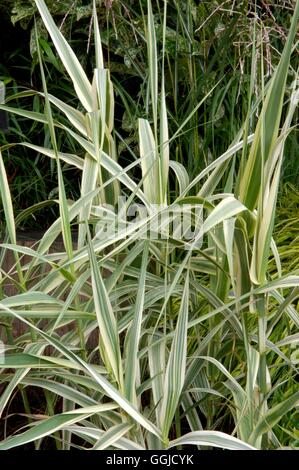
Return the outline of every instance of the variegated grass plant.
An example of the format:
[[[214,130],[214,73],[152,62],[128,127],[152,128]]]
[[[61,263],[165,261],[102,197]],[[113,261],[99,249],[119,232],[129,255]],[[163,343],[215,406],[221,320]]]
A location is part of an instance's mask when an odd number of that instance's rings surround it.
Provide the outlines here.
[[[192,112],[174,135],[169,136],[164,81],[164,50],[160,63],[156,46],[155,27],[150,0],[148,6],[146,31],[148,47],[148,92],[152,120],[138,120],[140,154],[125,169],[117,162],[117,142],[113,131],[114,97],[109,70],[105,69],[95,2],[93,14],[96,69],[90,82],[71,48],[54,23],[43,0],[34,0],[61,60],[72,81],[79,105],[72,107],[48,93],[42,55],[39,51],[45,113],[30,112],[3,104],[2,109],[44,124],[51,134],[51,148],[45,148],[26,142],[21,144],[56,161],[59,189],[58,203],[60,216],[34,248],[18,246],[13,208],[2,155],[0,161],[1,197],[6,219],[7,239],[2,245],[0,314],[7,327],[17,317],[29,330],[15,339],[10,338],[1,357],[1,383],[6,385],[0,398],[0,412],[3,416],[17,390],[21,391],[28,420],[26,428],[4,438],[0,444],[1,451],[33,442],[36,449],[42,448],[45,436],[51,436],[58,449],[82,448],[101,449],[167,449],[192,444],[199,448],[256,449],[280,448],[288,435],[290,445],[298,445],[298,436],[285,416],[292,417],[299,402],[299,393],[296,387],[297,361],[293,348],[298,342],[299,315],[292,303],[298,296],[299,276],[295,273],[282,276],[278,251],[272,236],[278,188],[286,138],[292,130],[292,119],[298,100],[298,75],[294,76],[290,94],[285,104],[289,66],[299,13],[297,1],[287,41],[279,64],[270,82],[265,84],[259,103],[253,102],[254,71],[249,92],[247,120],[227,151],[212,162],[191,181],[183,165],[172,159],[172,143],[192,116]],[[145,236],[148,223],[173,206],[203,210],[204,219],[201,227],[202,245],[182,240],[175,231],[171,237],[153,239]],[[101,228],[106,219],[120,224],[129,205],[134,202],[143,203],[147,216],[108,237]],[[65,163],[82,171],[80,198],[75,201],[67,199],[62,172]],[[32,412],[27,392],[31,386],[43,390],[46,406],[42,417]],[[58,148],[56,134],[65,131],[81,150],[76,154],[65,153]],[[118,214],[106,209],[117,202],[118,195],[126,195],[128,201]],[[3,267],[7,250],[14,252],[16,266],[7,273]],[[70,121],[68,127],[52,117],[54,106]],[[63,240],[64,252],[49,252],[60,233]],[[19,293],[5,296],[5,284],[12,281]],[[258,112],[259,117],[254,133],[250,133],[251,115]],[[177,192],[170,191],[170,170],[177,180]],[[142,178],[137,182],[130,171],[140,166]],[[95,331],[97,338],[96,347],[88,348],[88,340]],[[277,269],[269,274],[268,261],[273,255]],[[77,244],[73,243],[71,228],[78,227]],[[167,5],[164,1],[164,36],[166,25]],[[155,231],[164,231],[158,220]],[[194,103],[194,114],[202,103]],[[30,261],[23,263],[23,255],[29,256]],[[72,325],[67,332],[60,327]]]

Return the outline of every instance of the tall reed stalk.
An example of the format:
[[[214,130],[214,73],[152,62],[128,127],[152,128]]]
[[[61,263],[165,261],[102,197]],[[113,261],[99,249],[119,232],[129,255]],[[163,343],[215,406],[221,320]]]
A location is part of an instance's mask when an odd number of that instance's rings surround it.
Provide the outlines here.
[[[145,32],[148,48],[148,94],[152,119],[138,119],[139,156],[125,168],[117,159],[117,139],[114,133],[114,103],[112,82],[104,61],[95,0],[93,6],[95,68],[91,82],[73,51],[53,21],[44,0],[35,0],[40,15],[74,87],[78,106],[72,107],[48,93],[42,54],[39,48],[45,113],[38,113],[2,105],[2,109],[44,124],[50,130],[51,144],[48,148],[24,141],[21,145],[55,160],[59,179],[59,217],[46,232],[34,249],[17,245],[12,204],[4,164],[0,159],[1,197],[4,205],[9,243],[2,244],[3,252],[14,251],[17,269],[7,272],[1,267],[3,292],[0,302],[0,315],[8,321],[19,319],[29,330],[7,346],[0,367],[6,371],[0,380],[7,385],[0,398],[0,413],[4,412],[17,388],[37,387],[44,390],[48,413],[41,420],[30,414],[27,429],[0,441],[0,450],[13,448],[33,441],[38,449],[46,436],[52,436],[58,448],[75,446],[73,436],[83,438],[82,448],[101,449],[166,449],[188,445],[246,450],[281,448],[277,424],[299,404],[299,392],[293,387],[285,388],[298,370],[289,348],[298,341],[299,316],[292,303],[298,296],[299,276],[295,273],[282,276],[278,252],[272,235],[285,142],[292,129],[292,120],[298,101],[298,73],[285,104],[290,62],[299,14],[299,5],[297,1],[281,60],[259,100],[248,108],[248,117],[227,150],[191,179],[182,162],[174,158],[171,146],[214,91],[210,90],[201,103],[194,103],[194,108],[174,135],[170,135],[165,93],[165,47],[159,63],[155,21],[150,0],[147,5]],[[199,233],[190,241],[179,235],[180,221],[171,236],[166,236],[165,224],[174,220],[173,207],[190,216],[193,225],[197,226],[199,208],[204,216]],[[61,169],[66,164],[82,171],[80,199],[73,201],[66,197]],[[59,148],[54,134],[61,129],[82,149],[76,154],[64,153]],[[125,223],[124,217],[132,202],[142,204],[144,216]],[[19,291],[16,295],[5,296],[5,282],[13,276]],[[50,249],[59,234],[63,235],[64,251],[52,253]],[[119,194],[128,198],[118,213],[111,209]],[[250,115],[258,110],[259,117],[254,133],[249,132]],[[68,126],[53,118],[54,106],[70,121]],[[167,5],[165,0],[163,13],[163,41],[165,45]],[[71,226],[78,227],[78,244],[73,246]],[[269,259],[273,255],[277,265],[276,273],[269,272]],[[75,321],[79,328],[62,332],[61,327],[71,325]],[[134,168],[141,169],[139,182],[131,175]],[[154,237],[148,237],[147,227],[154,222]],[[61,397],[64,412],[58,412],[55,403]],[[176,178],[176,193],[171,188],[170,173]],[[96,344],[88,348],[88,339],[96,334]],[[30,262],[22,262],[22,255],[29,256]],[[121,229],[113,233],[112,226],[117,226]],[[190,74],[194,67],[190,58]],[[48,266],[42,275],[41,266]],[[51,345],[51,354],[44,352]]]

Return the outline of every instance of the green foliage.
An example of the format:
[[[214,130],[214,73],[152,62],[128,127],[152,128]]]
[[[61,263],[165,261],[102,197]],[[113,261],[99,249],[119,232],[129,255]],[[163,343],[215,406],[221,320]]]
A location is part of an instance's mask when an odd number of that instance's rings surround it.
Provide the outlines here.
[[[96,2],[92,11],[94,55],[91,74],[57,26],[43,0],[34,1],[49,37],[35,40],[42,89],[29,91],[43,103],[39,110],[20,108],[19,102],[28,92],[14,96],[1,109],[44,127],[48,139],[42,142],[29,139],[2,145],[0,156],[1,197],[5,219],[6,241],[1,246],[1,286],[0,311],[7,337],[2,363],[0,413],[8,413],[16,391],[20,391],[26,420],[16,434],[11,433],[0,442],[2,450],[34,443],[35,449],[45,448],[49,438],[57,449],[84,448],[99,449],[161,449],[189,445],[239,449],[274,449],[299,446],[294,423],[299,399],[296,385],[298,357],[297,353],[299,316],[294,304],[299,295],[299,271],[282,273],[280,256],[272,234],[283,161],[289,150],[286,144],[298,103],[298,70],[293,67],[294,42],[299,14],[299,0],[295,4],[283,50],[278,53],[273,73],[265,74],[259,21],[250,21],[254,46],[248,58],[240,53],[225,70],[221,61],[229,49],[217,47],[218,35],[224,40],[231,31],[218,22],[207,26],[206,1],[197,7],[192,1],[153,9],[152,1],[140,2],[140,22],[132,26],[142,46],[140,52],[141,74],[134,56],[134,77],[139,76],[140,100],[125,87],[125,82],[113,76],[112,43],[102,36]],[[33,249],[17,245],[16,221],[7,174],[2,155],[18,146],[51,159],[58,184],[57,204],[60,213]],[[166,237],[163,217],[167,208],[175,206],[191,214],[192,226],[197,224],[195,209],[203,210],[200,247],[196,236],[187,242],[176,231]],[[123,226],[124,209],[116,213],[106,207],[120,195],[126,195],[130,202],[142,203],[146,210],[145,217]],[[67,196],[63,167],[74,167],[80,174],[79,194],[72,199]],[[67,100],[61,97],[58,87],[52,86],[47,68],[49,60],[71,91]],[[44,394],[43,411],[36,417],[29,391],[39,388]],[[114,88],[126,110],[126,130],[116,126],[118,101],[114,102]],[[232,25],[250,13],[240,1],[238,15],[215,8],[212,15],[228,14]],[[241,98],[238,118],[227,120],[226,111]],[[26,330],[14,339],[10,329],[17,318]],[[239,85],[243,72],[237,66],[243,57],[248,75],[244,87]],[[189,49],[186,54],[171,45],[171,25],[180,47]],[[5,257],[11,251],[16,259],[10,271],[5,268]],[[147,237],[147,225],[155,220],[155,234],[165,237]],[[63,247],[56,251],[54,241],[61,234]],[[13,283],[17,293],[7,294],[7,283]],[[74,226],[79,234],[75,244],[72,238]],[[115,12],[122,12],[123,5],[115,2]],[[118,233],[112,232],[114,222],[122,228]],[[113,31],[117,23],[111,12]],[[193,46],[198,40],[205,50]],[[197,132],[202,121],[203,133]],[[219,3],[209,2],[212,9]],[[254,74],[258,64],[259,78]]]
[[[158,59],[160,63],[164,46],[165,95],[168,111],[168,125],[170,134],[174,134],[193,112],[182,133],[171,143],[170,150],[176,161],[184,165],[190,177],[195,177],[204,167],[227,149],[241,127],[247,114],[252,65],[254,69],[255,81],[253,91],[255,100],[260,95],[262,70],[259,55],[263,52],[265,76],[269,78],[278,62],[286,38],[286,34],[294,6],[294,0],[285,1],[280,4],[271,0],[263,4],[245,1],[228,2],[227,7],[217,0],[200,2],[176,0],[168,3],[165,31],[163,33],[163,0],[153,3],[153,20],[155,25]],[[147,47],[145,30],[147,22],[146,1],[135,1],[121,2],[117,0],[111,2],[96,2],[105,62],[108,66],[116,93],[116,104],[115,129],[122,137],[118,144],[118,154],[125,164],[131,160],[130,150],[138,149],[138,118],[145,118],[151,121],[151,105],[148,86]],[[0,5],[6,18],[5,25],[11,20],[16,27],[9,31],[10,36],[20,37],[25,34],[23,41],[11,42],[14,49],[2,50],[3,62],[0,68],[0,79],[5,78],[9,94],[18,87],[41,89],[33,17],[38,12],[34,0],[11,0]],[[53,167],[47,160],[39,155],[37,163],[29,151],[15,148],[13,157],[4,156],[10,164],[9,174],[16,201],[16,213],[24,209],[24,203],[40,202],[51,195],[56,182]],[[48,7],[60,29],[74,49],[79,60],[87,74],[91,75],[95,64],[91,51],[93,41],[91,16],[92,1],[47,1]],[[37,16],[36,26],[49,80],[48,91],[71,105],[75,100],[70,81],[55,53],[51,39],[41,19]],[[44,135],[35,124],[28,128],[28,122],[11,118],[10,140],[19,142],[25,139],[43,146]],[[283,175],[296,184],[298,177],[296,158],[297,140],[295,134],[286,142],[289,158],[285,159]],[[78,197],[78,175],[63,168],[66,178],[66,189],[69,197]],[[251,48],[256,14],[258,18],[256,37],[257,53],[251,65]],[[39,110],[42,104],[36,95],[34,100],[22,101],[22,108]],[[53,207],[40,222],[41,229],[56,219],[57,213]],[[78,152],[73,142],[58,133],[57,138],[63,140],[66,152]],[[217,88],[193,114],[195,103],[199,103],[210,89],[218,84]],[[252,113],[249,132],[255,128],[256,116]],[[293,56],[291,74],[296,68],[297,59]],[[32,218],[26,222],[26,227],[37,224]],[[36,172],[37,164],[43,175],[43,180]],[[5,138],[0,136],[1,143],[5,144]],[[31,184],[26,185],[31,174]]]

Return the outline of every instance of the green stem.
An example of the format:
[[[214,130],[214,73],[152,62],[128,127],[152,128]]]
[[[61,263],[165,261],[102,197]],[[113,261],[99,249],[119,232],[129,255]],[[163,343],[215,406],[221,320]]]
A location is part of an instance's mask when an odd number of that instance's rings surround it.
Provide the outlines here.
[[[258,342],[260,357],[259,379],[260,389],[261,393],[263,394],[267,393],[267,383],[266,360],[266,334],[267,322],[265,304],[265,299],[264,295],[260,295],[257,299],[258,324]],[[261,400],[263,400],[263,396],[261,396]]]

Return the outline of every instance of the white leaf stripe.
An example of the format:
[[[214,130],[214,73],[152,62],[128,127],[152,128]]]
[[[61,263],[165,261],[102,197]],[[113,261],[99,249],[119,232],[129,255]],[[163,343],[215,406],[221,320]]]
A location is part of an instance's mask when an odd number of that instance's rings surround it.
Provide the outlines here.
[[[37,7],[45,25],[51,37],[57,51],[67,71],[73,82],[77,95],[87,112],[92,111],[92,90],[91,85],[79,61],[71,48],[55,24],[49,12],[44,0],[35,0]]]

